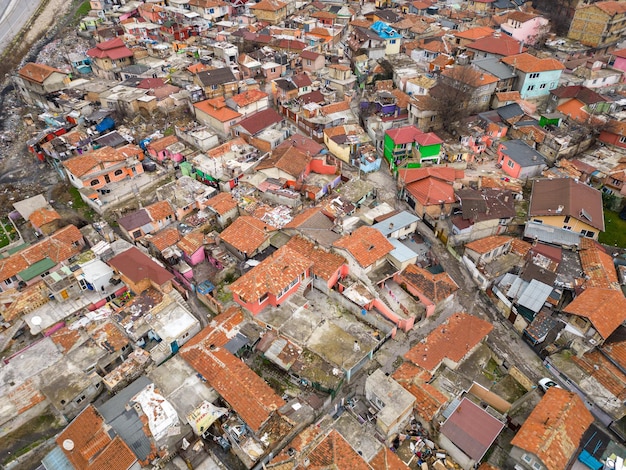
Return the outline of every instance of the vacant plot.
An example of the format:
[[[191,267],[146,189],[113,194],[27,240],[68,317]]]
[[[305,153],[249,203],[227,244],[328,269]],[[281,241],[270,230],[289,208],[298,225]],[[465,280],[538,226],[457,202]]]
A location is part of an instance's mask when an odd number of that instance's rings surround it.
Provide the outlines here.
[[[605,222],[605,232],[600,233],[599,238],[600,243],[612,246],[618,246],[616,247],[626,248],[626,221],[619,218],[618,213],[616,212],[605,210],[604,214]]]

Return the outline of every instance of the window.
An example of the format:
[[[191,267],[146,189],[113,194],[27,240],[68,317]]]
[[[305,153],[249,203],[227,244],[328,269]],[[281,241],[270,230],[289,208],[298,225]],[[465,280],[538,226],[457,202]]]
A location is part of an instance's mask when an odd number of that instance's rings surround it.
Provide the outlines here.
[[[593,231],[586,230],[582,230],[581,233],[584,236],[589,238],[593,238],[595,236],[595,232]]]
[[[213,90],[217,90],[218,89],[218,85],[211,85],[211,89]]]
[[[567,224],[570,220],[570,217],[569,215],[565,217],[563,222],[565,223],[563,224]]]
[[[123,174],[123,171],[120,169],[119,169],[115,171],[114,174],[115,176],[119,176]]]
[[[94,186],[99,184],[101,182],[97,179],[95,179],[90,182],[90,186]]]
[[[396,39],[392,39],[391,41],[390,39],[390,44],[396,44]]]
[[[515,167],[515,163],[511,160],[508,160],[507,162],[507,166],[510,168],[514,168]]]
[[[529,73],[529,78],[532,79],[538,78],[540,75],[540,73],[531,73],[530,75]]]
[[[278,298],[282,297],[284,295],[294,286],[299,282],[300,278],[300,276],[298,276],[287,286],[282,290],[281,291],[277,297]]]
[[[534,462],[532,465],[533,469],[537,470],[541,470],[542,468],[541,464],[537,462]]]
[[[268,297],[268,293],[266,293],[262,295],[259,299],[259,304],[261,304],[265,301],[266,301]]]
[[[531,456],[527,454],[523,454],[522,456],[522,460],[527,463],[531,463],[532,462],[532,458]]]
[[[626,143],[626,136],[621,136],[619,139],[619,143]]]
[[[543,222],[542,220],[538,219],[533,219],[533,222],[542,224]]]
[[[209,11],[210,14],[213,14],[215,12],[214,8],[210,8]]]
[[[567,225],[563,225],[563,229],[568,230],[570,230],[571,232],[572,228],[572,227]]]
[[[534,90],[535,86],[534,85],[530,85],[529,87],[528,85],[527,91],[531,91]]]
[[[430,117],[430,122],[435,122],[437,117],[438,116],[434,115]]]
[[[543,84],[542,84],[538,87],[541,89],[545,89],[547,85],[545,83]]]

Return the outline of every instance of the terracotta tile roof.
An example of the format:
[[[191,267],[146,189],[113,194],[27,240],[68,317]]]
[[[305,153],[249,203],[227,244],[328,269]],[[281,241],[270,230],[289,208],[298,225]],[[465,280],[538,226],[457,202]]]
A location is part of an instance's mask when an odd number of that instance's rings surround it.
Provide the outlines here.
[[[177,228],[172,227],[168,227],[151,236],[149,240],[154,246],[157,250],[162,251],[165,249],[174,245],[181,239],[181,235]]]
[[[626,13],[626,5],[624,2],[614,1],[602,1],[604,2],[593,3],[595,4],[581,6],[581,9],[587,7],[594,6],[600,9],[606,13],[611,16],[618,14],[622,14]]]
[[[63,162],[64,167],[75,176],[79,178],[96,168],[103,169],[107,164],[125,161],[127,157],[120,151],[114,148],[106,146],[69,159]]]
[[[473,49],[506,57],[520,53],[520,48],[523,53],[527,48],[522,46],[520,42],[505,34],[502,34],[497,37],[493,36],[482,38],[467,45],[467,49]]]
[[[340,268],[348,262],[343,257],[337,254],[328,252],[316,246],[307,240],[299,236],[293,236],[285,246],[306,258],[313,261],[312,273],[323,280],[328,281],[335,275]]]
[[[147,144],[146,149],[152,150],[156,152],[160,152],[164,150],[171,145],[175,144],[179,141],[176,135],[170,135],[158,139],[151,142]]]
[[[459,32],[453,32],[454,36],[464,39],[476,40],[485,37],[491,36],[495,32],[491,27],[478,26],[480,27],[475,27]]]
[[[405,184],[406,184],[432,177],[444,181],[451,183],[457,179],[461,179],[465,176],[463,170],[455,170],[454,168],[446,167],[436,167],[434,168],[426,168],[400,169],[398,172],[399,176]]]
[[[409,265],[399,276],[401,282],[406,282],[407,285],[424,294],[429,299],[436,304],[444,300],[460,288],[458,286],[448,274],[444,272],[437,274],[433,274],[426,270],[414,265]]]
[[[129,49],[119,37],[117,37],[98,44],[93,48],[86,51],[86,53],[89,57],[98,58],[108,58],[112,60],[117,60],[133,56],[133,52]]]
[[[307,169],[311,161],[312,157],[301,151],[297,147],[290,145],[274,149],[269,157],[265,159],[256,166],[256,170],[270,169],[275,168],[283,171],[297,180]]]
[[[237,119],[243,115],[231,109],[226,106],[224,98],[220,97],[206,100],[196,103],[193,106],[199,110],[216,119],[221,122],[225,122]]]
[[[138,459],[118,435],[114,440],[110,437],[104,426],[105,424],[103,419],[91,404],[74,419],[56,439],[57,444],[76,470],[104,470],[104,468],[126,470]],[[66,450],[64,443],[71,441],[72,450]]]
[[[431,373],[440,365],[444,358],[448,358],[456,363],[460,363],[464,357],[492,331],[493,325],[486,321],[465,313],[456,313],[445,322],[434,330],[425,338],[407,352],[403,357]]]
[[[3,319],[8,322],[31,312],[49,301],[49,292],[47,287],[43,281],[42,281],[18,291],[14,288],[6,290],[0,294],[0,303],[4,308],[1,313]]]
[[[239,217],[227,228],[220,234],[220,238],[225,242],[231,245],[242,253],[252,254],[271,236],[271,232],[277,229],[255,217],[243,215]]]
[[[363,459],[337,431],[333,429],[329,433],[319,444],[308,453],[308,459],[311,464],[307,467],[311,470],[326,470],[331,468],[334,470],[370,470],[372,469]]]
[[[314,424],[305,428],[295,436],[293,440],[289,444],[288,448],[283,449],[275,458],[270,461],[270,468],[275,469],[277,464],[288,460],[291,465],[290,469],[294,467],[292,456],[290,453],[289,449],[294,449],[296,452],[301,453],[309,447],[311,443],[315,441],[320,436],[322,429]]]
[[[240,309],[232,308],[214,318],[212,322],[181,349],[180,354],[221,396],[254,432],[258,431],[269,418],[273,412],[285,404],[284,400],[273,391],[262,378],[255,374],[246,364],[222,347],[234,335],[233,330],[234,326],[243,320],[243,314]]]
[[[473,66],[460,66],[458,65],[453,68],[447,68],[441,72],[441,74],[456,82],[463,83],[475,88],[498,82],[498,78]]]
[[[506,57],[501,60],[504,63],[514,67],[526,73],[539,72],[555,70],[564,70],[565,66],[560,61],[550,58],[539,58],[527,53],[523,53]]]
[[[145,207],[146,212],[148,213],[152,221],[161,221],[165,219],[169,216],[173,219],[175,215],[174,211],[169,201],[165,200],[163,201],[159,201]]]
[[[191,232],[184,237],[178,242],[177,246],[185,253],[189,255],[193,254],[204,245],[204,235],[201,231],[197,230]]]
[[[412,182],[406,185],[406,190],[424,206],[435,205],[440,205],[442,202],[448,204],[454,203],[456,201],[453,185],[443,181],[436,177],[427,177],[427,178]]]
[[[495,94],[498,100],[502,102],[507,101],[516,101],[521,99],[521,96],[519,91],[511,91],[509,92],[503,92],[497,93]]]
[[[208,201],[207,206],[214,210],[219,216],[223,215],[237,207],[237,203],[230,193],[226,192],[223,192],[218,194],[212,198]]]
[[[286,4],[280,1],[276,0],[261,0],[261,1],[251,6],[251,10],[273,11],[277,11],[281,9],[286,7]]]
[[[618,367],[614,364],[603,354],[597,350],[593,350],[586,353],[581,357],[576,356],[572,356],[571,360],[581,368],[587,375],[596,379],[601,385],[622,402],[626,400],[626,374]]]
[[[621,370],[626,370],[626,341],[617,339],[610,339],[603,344],[601,348],[602,353],[611,359],[612,362],[621,368]]]
[[[579,248],[579,255],[581,263],[581,267],[586,277],[585,285],[588,287],[594,287],[612,289],[620,289],[616,270],[611,256],[606,252],[602,246],[593,240],[582,236]]]
[[[520,256],[525,257],[532,247],[530,243],[520,239],[514,238],[511,245],[511,252]]]
[[[371,227],[363,226],[358,228],[350,234],[344,236],[335,242],[333,246],[346,249],[363,268],[367,268],[385,256],[394,249],[393,245],[389,242],[381,232]]]
[[[350,110],[350,103],[346,101],[339,102],[327,105],[320,108],[320,112],[324,115],[328,116],[328,115],[336,113]]]
[[[388,447],[384,446],[374,457],[369,463],[374,469],[379,470],[408,470],[409,468],[400,458],[396,453],[391,451]]]
[[[626,299],[621,290],[592,287],[586,289],[564,308],[562,312],[587,318],[602,337],[606,339],[619,327],[626,318]]]
[[[414,406],[418,413],[426,422],[430,422],[448,401],[446,396],[428,382],[432,379],[432,375],[427,371],[409,362],[404,362],[391,376],[408,391],[415,396],[416,400]]]
[[[65,73],[58,69],[42,64],[35,63],[29,62],[23,67],[18,71],[18,75],[25,79],[29,81],[34,82],[41,84],[51,75],[56,72],[60,73],[65,75]]]
[[[67,327],[63,327],[50,335],[51,339],[63,353],[67,353],[78,343],[81,338],[80,332],[77,330],[72,330]]]
[[[230,290],[246,302],[255,302],[267,293],[277,296],[293,281],[307,271],[314,265],[313,260],[305,257],[300,253],[295,251],[287,246],[283,246],[256,266],[235,281],[230,286]]]
[[[313,51],[305,50],[300,55],[301,58],[314,61],[315,60],[322,55]]]
[[[21,414],[47,399],[46,396],[40,391],[36,383],[31,379],[27,379],[19,385],[13,388],[7,395],[8,401],[16,407],[19,414]]]
[[[239,94],[235,95],[231,98],[236,105],[240,107],[243,107],[261,100],[269,96],[268,94],[260,90],[252,89]]]
[[[133,247],[110,259],[107,263],[135,283],[146,279],[150,279],[160,286],[173,279],[175,277],[165,269],[135,247]]]
[[[479,254],[484,254],[489,252],[503,245],[512,241],[512,237],[500,235],[493,235],[477,240],[471,242],[465,245],[465,249],[470,249],[475,252]]]
[[[295,229],[299,227],[312,217],[323,210],[321,207],[312,207],[305,210],[298,214],[287,224],[283,227],[286,229],[292,228]]]
[[[51,208],[42,208],[30,213],[29,220],[33,226],[39,228],[43,226],[56,220],[60,220],[62,218],[59,214],[55,209]]]
[[[578,447],[583,434],[593,421],[593,417],[577,394],[552,386],[545,394],[540,402],[533,410],[521,427],[511,442],[511,444],[521,449],[536,455],[549,470],[561,470],[565,468]]]
[[[33,264],[46,258],[49,258],[56,263],[67,260],[72,256],[80,252],[83,239],[82,233],[73,225],[69,225],[54,233],[49,237],[30,247],[6,258],[0,260],[0,281],[6,280],[16,275]]]

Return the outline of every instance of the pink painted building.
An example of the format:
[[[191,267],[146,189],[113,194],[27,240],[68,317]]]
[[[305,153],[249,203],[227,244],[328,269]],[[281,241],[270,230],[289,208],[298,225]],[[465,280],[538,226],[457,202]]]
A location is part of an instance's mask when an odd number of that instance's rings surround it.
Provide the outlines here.
[[[183,253],[183,258],[189,265],[194,266],[205,260],[204,243],[204,234],[198,230],[189,233],[178,242],[177,245]]]
[[[619,50],[613,51],[611,55],[614,57],[614,61],[612,65],[613,68],[623,71],[625,75],[623,75],[621,80],[626,81],[626,49],[621,49]]]
[[[515,39],[525,44],[534,44],[540,35],[546,32],[549,23],[548,19],[538,15],[530,13],[518,11],[514,11],[507,16],[507,21],[500,26],[502,31]]]
[[[147,152],[155,161],[163,162],[168,159],[169,159],[175,162],[179,162],[183,161],[183,157],[182,152],[185,148],[184,144],[181,143],[175,135],[169,135],[151,142],[146,147]]]

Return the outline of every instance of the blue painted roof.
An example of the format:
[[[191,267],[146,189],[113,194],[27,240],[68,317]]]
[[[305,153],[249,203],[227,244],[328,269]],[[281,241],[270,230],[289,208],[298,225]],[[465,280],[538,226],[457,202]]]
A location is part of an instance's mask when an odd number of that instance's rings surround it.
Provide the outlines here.
[[[392,238],[388,240],[395,248],[388,254],[400,262],[404,262],[413,259],[417,258],[418,254],[411,249],[400,241]]]
[[[372,227],[377,229],[387,237],[390,234],[395,231],[408,226],[420,220],[419,217],[406,211],[403,211],[388,218],[380,222],[373,225]]]
[[[378,21],[372,24],[370,28],[383,39],[398,39],[402,37],[396,30],[387,24],[381,21]]]

